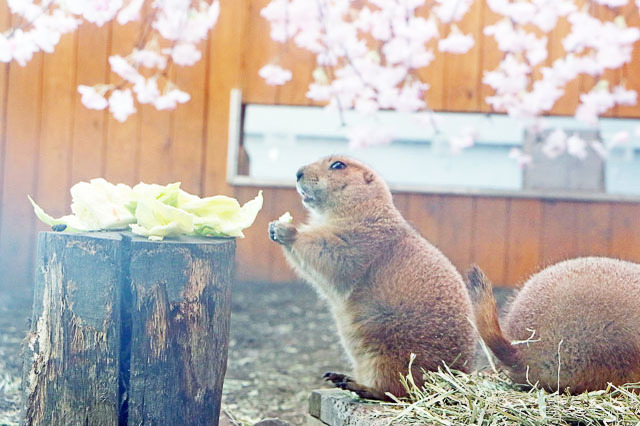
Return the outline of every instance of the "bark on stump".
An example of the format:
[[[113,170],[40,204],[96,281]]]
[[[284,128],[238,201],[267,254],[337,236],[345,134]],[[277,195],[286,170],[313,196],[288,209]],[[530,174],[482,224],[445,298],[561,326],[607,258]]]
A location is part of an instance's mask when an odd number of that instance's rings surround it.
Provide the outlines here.
[[[46,425],[205,424],[218,424],[222,386],[226,366],[230,309],[230,287],[233,275],[235,240],[208,240],[185,237],[156,243],[127,233],[66,234],[46,232],[38,236],[38,255],[32,324],[25,343],[23,380],[26,394],[25,423]]]

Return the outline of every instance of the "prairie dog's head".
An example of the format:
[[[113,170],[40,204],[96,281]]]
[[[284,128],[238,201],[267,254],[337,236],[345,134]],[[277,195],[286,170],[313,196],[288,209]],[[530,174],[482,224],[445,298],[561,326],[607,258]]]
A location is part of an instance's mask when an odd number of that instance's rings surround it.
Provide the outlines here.
[[[349,211],[362,202],[373,199],[378,199],[385,203],[392,204],[390,192],[386,184],[375,172],[365,165],[348,157],[340,156],[331,156],[302,167],[297,171],[297,189],[302,198],[303,203],[306,208],[317,213],[336,213]]]

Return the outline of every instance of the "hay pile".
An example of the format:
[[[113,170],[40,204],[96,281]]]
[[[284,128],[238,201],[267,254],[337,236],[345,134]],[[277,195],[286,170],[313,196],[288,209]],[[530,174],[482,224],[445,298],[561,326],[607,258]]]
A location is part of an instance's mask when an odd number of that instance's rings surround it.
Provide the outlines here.
[[[640,383],[618,387],[610,385],[607,390],[595,391],[574,396],[567,394],[549,393],[534,386],[528,390],[519,389],[503,374],[488,372],[466,374],[443,367],[440,371],[427,373],[425,385],[419,389],[410,374],[403,380],[410,396],[408,401],[399,401],[385,409],[382,417],[390,419],[390,424],[437,424],[450,425],[467,424],[490,425],[510,424],[533,425],[550,424],[554,425],[597,424],[640,424]]]

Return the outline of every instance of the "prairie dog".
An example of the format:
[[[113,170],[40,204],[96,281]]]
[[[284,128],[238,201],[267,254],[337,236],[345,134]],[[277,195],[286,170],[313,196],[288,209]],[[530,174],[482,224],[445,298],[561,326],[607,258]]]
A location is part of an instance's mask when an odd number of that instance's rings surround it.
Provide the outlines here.
[[[453,368],[468,371],[474,355],[475,338],[473,328],[468,318],[471,314],[471,302],[460,274],[443,254],[419,235],[402,217],[395,207],[388,186],[370,168],[350,158],[335,156],[323,159],[301,168],[297,174],[297,189],[310,215],[308,223],[297,228],[292,224],[275,221],[269,224],[270,238],[281,245],[288,263],[327,300],[334,317],[342,344],[353,365],[354,378],[338,373],[326,373],[325,378],[339,387],[353,391],[363,398],[386,400],[385,391],[401,397],[407,394],[399,381],[401,373],[406,375],[411,352],[416,354],[412,372],[416,382],[422,383],[422,370],[436,370],[444,362]]]
[[[490,283],[476,266],[469,272],[467,281],[473,302],[477,327],[482,338],[500,361],[506,366],[512,379],[518,383],[536,383],[550,391],[569,389],[574,394],[606,388],[609,382],[615,385],[640,381],[640,265],[608,258],[589,257],[569,260],[551,266],[532,276],[513,301],[503,323],[503,332],[500,327]]]

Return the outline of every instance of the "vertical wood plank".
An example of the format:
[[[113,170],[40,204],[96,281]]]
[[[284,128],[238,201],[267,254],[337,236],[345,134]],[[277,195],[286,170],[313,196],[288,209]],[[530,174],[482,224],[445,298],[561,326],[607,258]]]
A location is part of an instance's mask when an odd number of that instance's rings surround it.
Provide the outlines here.
[[[480,54],[479,57],[480,64],[479,69],[479,74],[477,77],[478,90],[477,88],[479,111],[488,112],[492,111],[492,107],[486,103],[485,98],[494,94],[494,89],[482,83],[484,72],[493,70],[497,68],[504,55],[498,48],[495,38],[492,36],[485,36],[481,28],[476,41],[479,45]],[[501,17],[492,11],[484,0],[480,7],[482,28],[493,24],[499,21]]]
[[[306,216],[299,197],[296,191],[288,188],[274,189],[272,197],[267,204],[266,217],[268,223],[273,220],[277,220],[285,211],[289,211],[292,215],[294,219],[294,223],[298,226],[303,222]],[[268,244],[271,262],[270,280],[276,282],[290,282],[295,280],[296,276],[286,260],[279,245],[269,240],[267,230],[267,226],[263,229],[259,229],[259,235],[266,240],[265,244]]]
[[[636,42],[633,51],[631,61],[624,66],[620,71],[620,83],[624,85],[627,89],[631,89],[640,93],[640,48]],[[640,14],[633,9],[637,6],[631,2],[623,9],[627,26],[632,27],[640,27]],[[622,106],[617,107],[617,116],[622,117],[638,117],[640,110],[640,105]]]
[[[393,202],[395,206],[401,214],[404,217],[408,219],[409,211],[409,205],[410,195],[406,193],[393,193]]]
[[[126,183],[132,186],[139,181],[138,176],[139,147],[140,135],[140,126],[141,114],[130,116],[124,123],[117,122],[110,113],[107,117],[107,131],[104,166],[104,175],[106,179],[112,182]],[[112,23],[111,47],[108,55],[128,55],[132,41],[136,39],[138,32],[138,24],[130,23],[123,26]],[[110,73],[110,81],[116,83],[121,80],[115,74]]]
[[[0,200],[4,200],[5,184],[5,160],[7,148],[7,121],[8,109],[9,77],[10,63],[2,63],[0,66]],[[0,3],[0,25],[3,29],[9,27],[11,21],[7,1]],[[2,251],[2,236],[1,232],[2,226],[2,218],[7,212],[0,205],[0,256],[4,257],[5,253]],[[0,284],[0,289],[3,287]]]
[[[279,249],[279,247],[269,248],[277,245],[268,239],[268,223],[272,220],[267,211],[268,207],[263,206],[263,210],[258,215],[252,226],[243,232],[245,235],[245,239],[238,241],[237,260],[238,269],[237,267],[238,279],[249,281],[268,280],[271,272],[271,259],[275,249]],[[234,190],[234,195],[238,200],[242,204],[255,197],[259,189],[255,187],[236,187]],[[265,188],[263,194],[266,205],[272,197],[273,190]]]
[[[471,111],[477,110],[479,105],[478,76],[481,71],[480,60],[481,51],[477,41],[481,32],[481,2],[475,0],[465,16],[459,23],[460,30],[465,34],[471,34],[476,41],[473,47],[466,53],[461,55],[447,54],[445,58],[444,73],[444,110]]]
[[[412,194],[409,201],[408,210],[408,217],[412,223],[424,238],[437,247],[439,243],[439,224],[441,213],[441,197],[437,195],[416,194]]]
[[[74,126],[75,93],[76,45],[75,34],[66,34],[61,39],[54,54],[45,54],[43,60],[43,84],[41,128],[36,201],[48,212],[54,216],[59,216],[68,213],[70,201],[69,188],[70,174],[72,130]],[[37,220],[37,229],[46,230],[46,226]]]
[[[42,54],[36,54],[24,68],[14,62],[10,64],[7,100],[5,166],[3,171],[2,220],[0,227],[0,273],[3,278],[1,286],[26,292],[30,291],[32,278],[34,213],[25,195],[34,193],[36,186],[41,115],[42,85]]]
[[[577,206],[576,223],[576,234],[577,254],[580,256],[607,256],[610,251],[609,247],[611,236],[611,207],[609,203],[599,202],[593,203],[582,203]]]
[[[471,262],[471,255],[473,236],[473,203],[471,197],[459,196],[442,196],[443,213],[440,217],[439,230],[439,247],[448,258],[449,258],[459,271],[465,271],[469,266]]]
[[[270,26],[268,21],[260,15],[260,11],[269,4],[270,0],[250,0],[249,8],[247,32],[248,38],[247,43],[243,46],[244,50],[243,76],[245,80],[243,98],[248,103],[262,103],[271,104],[275,103],[277,91],[276,87],[268,85],[263,78],[258,75],[260,68],[272,62],[277,61],[280,53],[284,51],[284,47],[278,43],[274,42],[269,35],[270,33]]]
[[[497,285],[504,285],[506,277],[507,235],[509,220],[508,201],[504,198],[498,198],[476,197],[475,202],[473,224],[473,261],[479,265],[493,283]]]
[[[201,189],[202,172],[204,163],[203,148],[203,142],[205,129],[206,99],[208,95],[207,78],[207,63],[205,56],[198,63],[191,67],[178,67],[175,72],[175,83],[183,90],[191,94],[191,101],[177,107],[173,114],[174,124],[169,163],[168,181],[182,181],[181,187],[190,193],[199,193]],[[208,43],[201,43],[200,48],[204,56],[207,54]]]
[[[80,181],[84,181],[104,175],[105,161],[104,155],[105,149],[107,126],[107,111],[97,111],[86,108],[81,102],[81,95],[75,95],[74,123],[71,158],[72,158],[71,169],[70,186]],[[77,34],[77,63],[76,67],[77,79],[77,85],[93,85],[106,82],[109,77],[109,71],[107,63],[111,34],[111,25],[105,25],[100,27],[84,22],[79,28]],[[77,86],[71,89],[77,94]]]
[[[542,254],[542,261],[545,266],[573,257],[577,254],[576,219],[577,203],[562,201],[544,200],[543,205],[542,242],[541,252]]]
[[[539,268],[541,261],[541,243],[543,210],[541,201],[530,199],[510,199],[509,204],[509,225],[507,231],[507,244],[505,284],[513,286],[523,282],[534,272]]]
[[[283,48],[280,65],[284,68],[292,71],[292,79],[284,85],[277,88],[276,99],[276,104],[293,105],[311,105],[312,101],[306,97],[309,85],[313,80],[312,74],[315,68],[315,55],[304,49],[297,47],[294,42],[290,39]],[[262,79],[257,74],[255,78]]]
[[[611,233],[609,250],[609,255],[615,257],[636,262],[640,262],[640,203],[613,203],[611,207]]]
[[[205,159],[202,193],[207,194],[227,193],[231,191],[226,182],[226,169],[229,116],[229,97],[231,89],[243,88],[243,99],[246,91],[242,85],[243,63],[245,43],[249,43],[245,33],[248,31],[246,23],[248,14],[248,0],[237,0],[230,2],[221,2],[220,18],[212,33],[208,51],[209,59],[208,86],[209,92],[207,112],[206,151],[203,155]]]
[[[169,183],[169,173],[166,172],[171,170],[172,155],[174,142],[173,138],[174,118],[172,111],[165,110],[161,112],[151,105],[142,105],[138,107],[138,113],[140,117],[140,149],[137,163],[139,180],[143,182],[164,184]],[[177,108],[181,108],[180,104]]]

